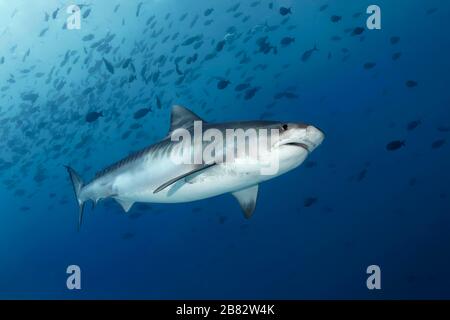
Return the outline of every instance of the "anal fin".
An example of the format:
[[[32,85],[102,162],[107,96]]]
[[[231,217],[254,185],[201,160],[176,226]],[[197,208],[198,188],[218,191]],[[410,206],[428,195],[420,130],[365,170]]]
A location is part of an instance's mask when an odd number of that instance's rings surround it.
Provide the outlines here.
[[[116,198],[115,200],[120,204],[125,212],[128,212],[134,203],[133,201],[130,201]]]
[[[258,186],[257,184],[255,185],[232,193],[232,194],[238,201],[244,214],[245,218],[249,219],[252,216],[255,209],[256,205],[258,190]]]

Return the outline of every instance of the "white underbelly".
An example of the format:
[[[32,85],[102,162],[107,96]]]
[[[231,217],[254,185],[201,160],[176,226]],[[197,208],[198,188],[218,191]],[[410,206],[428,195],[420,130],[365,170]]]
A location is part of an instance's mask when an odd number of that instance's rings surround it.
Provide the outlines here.
[[[162,181],[158,179],[158,183],[144,183],[141,181],[151,181],[153,174],[148,172],[134,172],[133,175],[122,175],[116,180],[115,187],[120,191],[117,198],[133,202],[174,203],[195,201],[212,197],[246,188],[280,175],[300,165],[305,159],[307,155],[301,151],[295,160],[288,163],[284,162],[284,166],[278,168],[277,172],[268,175],[266,171],[262,171],[261,164],[247,163],[218,164],[199,173],[181,179],[157,193],[153,191],[168,180]],[[294,152],[300,152],[296,150],[300,148],[295,147]],[[266,170],[268,166],[263,166]]]
[[[225,169],[220,165],[216,167],[208,169],[204,172],[192,177],[185,178],[178,181],[157,193],[152,193],[156,189],[154,186],[149,188],[143,188],[127,194],[120,197],[139,202],[169,203],[188,202],[204,199],[231,192],[251,186],[265,180],[265,179],[258,174],[245,173],[239,172],[234,172]]]

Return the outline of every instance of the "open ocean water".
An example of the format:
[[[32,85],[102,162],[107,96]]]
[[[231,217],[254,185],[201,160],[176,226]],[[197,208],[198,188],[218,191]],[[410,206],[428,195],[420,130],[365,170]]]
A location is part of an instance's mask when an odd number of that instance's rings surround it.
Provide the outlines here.
[[[449,76],[450,72],[449,1],[281,0],[180,0],[115,1],[0,0],[0,298],[255,299],[349,299],[450,298],[450,111]],[[135,204],[128,214],[112,199],[99,202],[94,210],[87,204],[82,229],[77,232],[78,208],[64,164],[75,168],[86,181],[92,178],[96,172],[136,150],[161,140],[168,132],[171,105],[184,105],[208,121],[255,120],[302,121],[316,125],[327,134],[324,141],[299,168],[260,185],[256,211],[250,220],[245,219],[236,200],[230,194],[195,202],[175,204]],[[366,268],[372,264],[381,267],[381,290],[368,290]],[[368,30],[366,7],[374,4],[381,8],[381,30]],[[67,290],[67,266],[76,264],[81,270],[81,290]],[[80,29],[69,29],[67,8],[73,4],[79,5]]]

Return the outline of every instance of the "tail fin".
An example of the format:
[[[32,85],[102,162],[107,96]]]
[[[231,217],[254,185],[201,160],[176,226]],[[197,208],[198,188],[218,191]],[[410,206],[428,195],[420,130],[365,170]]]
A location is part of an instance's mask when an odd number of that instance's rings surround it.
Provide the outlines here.
[[[69,174],[77,201],[79,205],[79,216],[78,229],[79,231],[82,223],[84,206],[84,201],[81,200],[79,196],[81,190],[83,186],[83,182],[79,175],[72,168],[68,166],[65,166]]]

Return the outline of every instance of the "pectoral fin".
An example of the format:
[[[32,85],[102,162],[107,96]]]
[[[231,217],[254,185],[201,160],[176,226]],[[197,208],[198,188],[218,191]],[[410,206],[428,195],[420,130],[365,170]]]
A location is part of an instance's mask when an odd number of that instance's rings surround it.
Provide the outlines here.
[[[234,192],[232,194],[238,201],[244,213],[245,218],[249,219],[252,215],[255,209],[258,191],[258,185],[254,185],[254,186]]]
[[[169,180],[157,188],[153,193],[155,194],[159,192],[173,184],[180,180],[207,169],[215,165],[217,163],[213,163],[211,164],[207,164],[199,166],[190,171],[186,172],[186,173]]]

